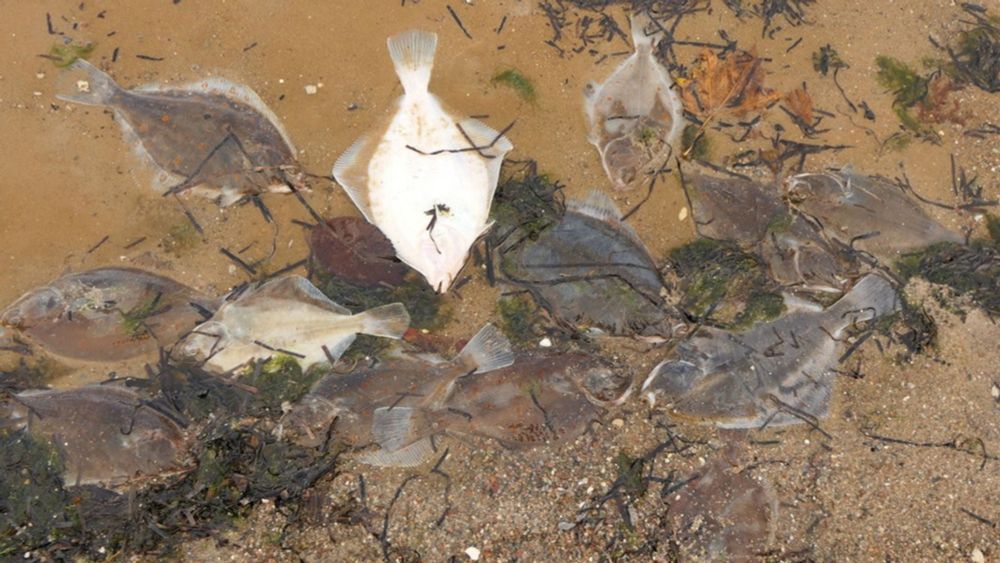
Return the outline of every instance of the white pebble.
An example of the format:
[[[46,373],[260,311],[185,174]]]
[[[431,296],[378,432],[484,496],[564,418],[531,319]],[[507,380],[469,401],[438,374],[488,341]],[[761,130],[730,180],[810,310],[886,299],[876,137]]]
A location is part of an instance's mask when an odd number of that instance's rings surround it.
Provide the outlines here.
[[[991,396],[996,400],[1000,400],[1000,386],[998,386],[995,382],[991,387]]]
[[[617,419],[612,420],[611,424],[616,428],[620,428],[624,427],[625,423],[623,419],[619,418],[615,418]]]
[[[678,220],[683,221],[687,218],[688,214],[688,209],[685,205],[680,211],[678,215]]]
[[[983,553],[978,547],[972,550],[970,558],[972,562],[977,563],[985,563],[986,559]]]
[[[548,348],[552,346],[552,342],[549,337],[545,337],[539,341],[539,346],[543,348]]]
[[[465,554],[473,561],[478,561],[482,552],[478,548],[469,546],[465,551]]]
[[[38,72],[40,73],[36,73],[36,78],[41,79],[45,78],[45,73],[43,72]]]
[[[76,83],[77,90],[80,92],[86,93],[90,92],[90,85],[88,81],[84,80],[78,80]]]
[[[306,95],[313,95],[317,93],[318,89],[316,85],[309,84],[304,87]]]

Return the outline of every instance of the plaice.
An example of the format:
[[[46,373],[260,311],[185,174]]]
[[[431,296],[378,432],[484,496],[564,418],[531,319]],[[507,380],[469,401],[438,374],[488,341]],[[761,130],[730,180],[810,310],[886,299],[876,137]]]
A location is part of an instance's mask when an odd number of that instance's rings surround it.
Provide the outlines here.
[[[459,117],[428,90],[437,42],[437,34],[421,31],[410,31],[388,38],[388,49],[405,92],[397,102],[395,112],[382,124],[356,141],[334,164],[333,175],[368,221],[376,225],[392,243],[399,258],[424,276],[432,287],[443,293],[451,286],[464,264],[471,246],[489,227],[489,211],[504,156],[513,147],[506,137],[478,121]]]

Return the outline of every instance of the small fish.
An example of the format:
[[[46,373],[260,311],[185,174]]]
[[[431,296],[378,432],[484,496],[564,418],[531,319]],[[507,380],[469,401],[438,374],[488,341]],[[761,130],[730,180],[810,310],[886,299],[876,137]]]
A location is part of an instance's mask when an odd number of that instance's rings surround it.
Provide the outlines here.
[[[770,426],[801,422],[803,417],[821,417],[827,414],[836,364],[841,344],[839,340],[847,328],[859,322],[882,317],[895,312],[899,307],[896,291],[890,283],[875,273],[862,278],[847,294],[826,310],[804,302],[788,303],[790,311],[774,321],[757,323],[744,332],[736,333],[714,328],[703,328],[678,345],[671,357],[654,368],[641,387],[652,404],[663,402],[669,405],[671,414],[678,418],[712,424],[725,428],[751,428],[766,424]]]
[[[78,59],[60,79],[65,83],[57,97],[68,102],[111,108],[126,138],[143,160],[156,171],[155,188],[168,193],[177,193],[191,189],[217,200],[220,205],[227,206],[253,195],[268,192],[289,192],[293,188],[302,188],[293,145],[276,117],[250,88],[218,78],[204,80],[193,84],[167,89],[152,84],[131,90],[124,90],[108,75],[83,59]]]
[[[681,163],[681,178],[697,233],[706,238],[734,242],[757,253],[768,265],[773,279],[782,285],[809,291],[841,293],[845,290],[849,280],[857,277],[860,265],[855,257],[838,246],[831,244],[804,219],[793,213],[781,198],[778,186],[774,184],[761,185],[750,178],[735,174],[724,174],[704,168]]]
[[[141,270],[128,268],[100,268],[65,276],[27,293],[0,314],[0,324],[18,332],[51,354],[71,360],[100,361],[117,361],[157,352],[161,348],[168,347],[214,312],[219,302],[171,279]]]
[[[585,202],[567,202],[567,211],[560,222],[541,232],[535,240],[525,240],[508,249],[503,249],[502,268],[509,282],[529,288],[536,300],[561,323],[576,328],[598,327],[617,335],[639,335],[669,337],[672,333],[672,327],[678,315],[670,309],[661,295],[663,284],[658,269],[635,232],[623,220],[620,212],[606,194],[595,190]]]
[[[115,485],[139,476],[154,476],[163,472],[178,469],[185,452],[185,440],[181,415],[146,400],[134,390],[109,384],[86,386],[75,389],[26,391],[7,399],[0,406],[0,427],[10,429],[26,428],[33,436],[49,441],[59,453],[65,466],[64,480],[67,485],[103,484]]]
[[[599,420],[604,407],[623,403],[631,392],[631,379],[592,357],[581,353],[520,355],[511,367],[459,380],[445,408],[433,416],[434,425],[452,434],[494,438],[506,447],[527,447],[548,443],[568,442],[585,433],[593,421]]]
[[[335,163],[332,174],[368,221],[377,226],[391,241],[399,258],[424,276],[439,293],[447,291],[464,265],[471,245],[490,227],[489,212],[504,155],[514,147],[505,137],[477,120],[461,118],[428,90],[437,42],[437,34],[421,31],[410,31],[388,38],[388,49],[404,91],[392,116],[371,133],[359,138]]]
[[[355,446],[378,445],[379,449],[365,454],[360,459],[366,463],[383,466],[416,466],[427,460],[435,452],[429,440],[433,432],[425,425],[415,423],[414,416],[442,409],[453,392],[458,380],[472,374],[482,374],[509,366],[514,362],[514,355],[507,340],[495,326],[486,324],[466,345],[453,360],[445,361],[435,356],[414,356],[404,355],[386,360],[372,367],[358,369],[346,375],[332,373],[317,382],[306,396],[296,404],[283,421],[283,426],[296,442],[308,446],[321,445],[332,423],[338,437]]]
[[[337,360],[360,333],[399,339],[409,327],[410,318],[404,306],[398,303],[377,307],[356,315],[329,299],[306,279],[295,275],[276,278],[245,292],[233,301],[225,302],[210,320],[198,326],[176,346],[173,352],[175,357],[199,360],[208,369],[219,372],[229,372],[255,359],[284,353],[295,357],[304,369],[321,362]]]
[[[939,242],[963,243],[962,236],[945,228],[927,214],[901,187],[881,177],[860,175],[848,167],[838,170],[799,174],[784,180],[784,196],[791,206],[818,223],[828,237],[850,247],[868,252],[884,264],[892,264],[902,253],[921,249]]]
[[[756,561],[774,540],[778,514],[778,501],[772,486],[766,478],[749,476],[749,468],[739,469],[720,456],[699,470],[693,478],[672,495],[665,517],[672,542],[678,549],[679,560],[698,561]]]
[[[677,141],[684,127],[683,108],[667,69],[656,59],[654,52],[655,32],[647,36],[646,27],[652,27],[649,16],[641,12],[631,16],[631,29],[635,52],[620,64],[602,84],[590,83],[585,91],[585,109],[590,125],[589,139],[599,150],[605,171],[616,188],[621,190],[633,187],[643,167],[669,154],[670,146]]]
[[[396,286],[402,283],[405,275],[411,270],[395,258],[395,252],[391,243],[378,229],[359,217],[337,217],[315,227],[309,232],[308,241],[311,252],[311,262],[317,270],[326,275],[332,275],[358,286],[369,287],[383,285]]]

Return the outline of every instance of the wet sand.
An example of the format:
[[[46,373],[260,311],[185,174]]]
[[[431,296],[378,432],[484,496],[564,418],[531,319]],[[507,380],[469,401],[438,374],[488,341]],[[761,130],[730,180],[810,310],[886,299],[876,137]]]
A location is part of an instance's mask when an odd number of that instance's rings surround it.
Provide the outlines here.
[[[401,91],[385,49],[385,37],[416,26],[440,34],[431,90],[462,114],[477,115],[497,130],[512,122],[513,160],[533,159],[575,198],[608,186],[597,152],[587,141],[581,94],[588,80],[602,80],[630,49],[623,38],[581,49],[568,28],[557,43],[564,53],[545,43],[554,33],[534,1],[451,2],[472,39],[465,36],[442,2],[239,2],[147,1],[129,3],[25,2],[8,5],[1,32],[4,63],[0,69],[0,146],[5,146],[0,194],[0,303],[8,304],[30,288],[69,272],[113,264],[148,268],[211,294],[220,294],[248,277],[218,252],[225,247],[269,272],[307,256],[304,232],[292,219],[311,220],[295,198],[278,194],[263,196],[276,221],[269,226],[252,204],[221,210],[206,199],[182,199],[206,234],[194,237],[179,202],[157,195],[107,110],[64,103],[53,97],[58,69],[39,55],[64,38],[47,31],[46,13],[54,31],[98,46],[89,58],[127,88],[154,82],[170,86],[216,75],[253,87],[283,122],[307,171],[326,175],[339,154],[388,112]],[[771,481],[780,503],[771,560],[968,560],[977,549],[990,561],[1000,556],[1000,484],[995,457],[1000,450],[1000,406],[989,394],[999,360],[996,325],[977,311],[963,321],[926,300],[941,330],[938,348],[901,365],[869,343],[861,349],[863,378],[840,377],[824,435],[806,426],[755,431],[743,468]],[[671,560],[671,548],[660,522],[668,501],[655,486],[633,504],[632,530],[611,500],[577,525],[578,510],[592,506],[615,479],[618,452],[638,457],[674,433],[692,443],[682,453],[663,453],[652,462],[652,475],[682,478],[710,459],[727,438],[713,429],[672,424],[635,397],[591,433],[564,447],[511,453],[492,443],[450,441],[441,469],[451,477],[447,499],[440,473],[378,469],[347,463],[339,474],[319,482],[308,517],[280,538],[282,518],[268,502],[222,539],[193,541],[181,551],[188,559],[378,560],[387,544],[392,559],[416,552],[423,560],[466,559],[466,547],[481,549],[485,560],[598,559]],[[737,19],[721,2],[680,22],[678,38],[718,43],[720,31],[766,58],[767,86],[786,93],[806,81],[816,106],[834,114],[821,124],[831,129],[813,142],[851,146],[807,159],[806,169],[848,164],[866,173],[899,176],[901,163],[917,191],[929,199],[952,203],[950,159],[977,176],[988,200],[1000,195],[999,139],[963,137],[963,130],[996,119],[997,97],[969,87],[955,94],[967,116],[966,125],[939,125],[940,145],[914,142],[902,151],[880,152],[878,142],[899,130],[890,94],[875,81],[875,56],[884,53],[917,66],[923,57],[939,56],[926,37],[950,38],[959,7],[931,0],[874,3],[830,0],[806,7],[806,26],[788,26],[763,39],[759,18]],[[678,215],[686,203],[675,176],[667,175],[630,221],[658,261],[672,248],[693,238],[693,226]],[[493,318],[497,292],[478,274],[450,301],[456,320],[441,332],[464,338]],[[804,140],[796,127],[774,107],[754,134],[738,147],[711,130],[715,162],[742,149],[764,147],[778,122],[789,139]],[[873,122],[851,112],[832,80],[813,71],[810,55],[830,43],[850,66],[838,75],[848,99],[867,102],[877,116]],[[331,522],[323,517],[358,495],[358,475],[364,473],[372,528]],[[358,213],[337,186],[317,179],[306,199],[324,216]],[[535,82],[535,105],[490,82],[496,72],[514,67]],[[619,356],[640,379],[662,358],[662,350]],[[979,225],[974,217],[929,206],[928,212],[955,230]],[[398,488],[412,474],[390,513],[386,545],[373,536]],[[54,383],[63,386],[105,376],[94,368]],[[621,208],[631,209],[646,193],[615,194]],[[691,65],[700,49],[677,46],[679,61]],[[628,33],[623,10],[607,8]],[[314,96],[304,86],[322,84]],[[887,442],[887,437],[926,445]],[[930,292],[917,286],[916,299]]]

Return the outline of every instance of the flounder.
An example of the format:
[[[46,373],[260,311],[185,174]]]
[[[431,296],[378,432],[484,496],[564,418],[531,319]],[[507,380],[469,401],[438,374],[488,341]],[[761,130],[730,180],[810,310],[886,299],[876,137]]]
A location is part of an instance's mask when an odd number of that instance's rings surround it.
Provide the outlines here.
[[[246,86],[215,78],[169,89],[153,85],[127,90],[118,85],[111,77],[83,59],[78,59],[61,79],[65,83],[57,97],[68,102],[109,107],[128,140],[146,163],[156,171],[154,186],[169,193],[177,193],[192,189],[217,200],[220,205],[228,206],[248,196],[265,192],[287,192],[296,187],[301,187],[295,149],[276,117],[256,93]]]
[[[295,357],[304,369],[321,362],[337,360],[360,333],[397,339],[402,337],[409,325],[410,319],[405,307],[398,302],[355,314],[330,300],[302,276],[290,275],[273,279],[256,288],[247,290],[231,301],[225,302],[210,320],[199,325],[174,348],[173,355],[179,359],[188,358],[199,360],[208,369],[218,372],[229,372],[256,359],[282,353]]]
[[[471,246],[490,226],[489,213],[503,158],[513,147],[507,138],[475,119],[459,117],[428,90],[437,42],[437,34],[421,31],[410,31],[388,38],[388,50],[405,93],[397,102],[395,112],[375,130],[357,140],[335,163],[332,174],[367,220],[377,226],[392,243],[398,257],[425,277],[430,285],[441,293],[447,291],[464,265]]]
[[[678,140],[684,127],[683,108],[668,71],[656,58],[654,52],[655,31],[647,36],[646,27],[651,27],[649,17],[643,13],[636,13],[631,20],[631,31],[635,52],[621,63],[602,84],[590,83],[585,92],[585,109],[590,125],[589,139],[599,150],[605,171],[617,190],[633,188],[644,166],[669,155],[670,146]]]

